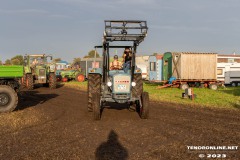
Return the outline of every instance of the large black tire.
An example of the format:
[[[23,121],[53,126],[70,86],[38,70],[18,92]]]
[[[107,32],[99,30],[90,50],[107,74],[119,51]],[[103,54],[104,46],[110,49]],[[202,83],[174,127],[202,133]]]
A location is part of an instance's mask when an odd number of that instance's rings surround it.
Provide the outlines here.
[[[148,92],[143,92],[141,96],[142,106],[140,109],[140,110],[139,114],[142,119],[148,119],[149,117],[149,96]]]
[[[134,74],[134,79],[133,80],[136,84],[136,86],[132,87],[132,95],[135,99],[136,98],[140,97],[143,92],[143,86],[142,75],[140,74]]]
[[[100,94],[99,93],[95,93],[95,95],[94,93],[92,98],[93,104],[92,103],[93,112],[93,120],[100,120],[101,118],[101,107],[100,98]]]
[[[14,89],[9,86],[5,85],[0,85],[0,112],[9,112],[13,111],[16,107],[18,103],[18,96]]]
[[[56,89],[57,83],[57,81],[55,73],[50,73],[49,76],[49,88],[52,89]]]
[[[33,79],[33,75],[31,74],[27,74],[26,77],[26,83],[25,84],[27,89],[29,90],[33,90],[34,86]]]
[[[101,75],[99,74],[89,74],[88,77],[88,111],[91,112],[93,111],[92,104],[93,106],[93,99],[92,101],[93,95],[94,93],[98,93],[100,96],[101,90]]]

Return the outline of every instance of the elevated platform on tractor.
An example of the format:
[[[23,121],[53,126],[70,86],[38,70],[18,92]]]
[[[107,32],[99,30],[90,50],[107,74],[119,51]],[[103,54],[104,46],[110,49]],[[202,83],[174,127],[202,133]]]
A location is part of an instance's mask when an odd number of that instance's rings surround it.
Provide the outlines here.
[[[130,20],[105,20],[105,24],[104,39],[106,42],[111,41],[109,42],[116,41],[133,41],[139,44],[140,43],[142,42],[147,35],[147,29],[148,31],[147,23],[146,21]]]

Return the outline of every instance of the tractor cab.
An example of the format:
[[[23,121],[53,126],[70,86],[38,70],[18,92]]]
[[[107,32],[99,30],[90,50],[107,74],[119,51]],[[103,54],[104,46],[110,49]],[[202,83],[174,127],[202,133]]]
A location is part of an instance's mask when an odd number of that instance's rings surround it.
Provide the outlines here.
[[[99,120],[101,116],[101,113],[105,105],[109,102],[125,104],[129,105],[129,107],[135,106],[135,110],[139,113],[140,117],[145,119],[148,118],[148,93],[143,91],[143,85],[141,73],[141,70],[136,67],[135,62],[135,56],[137,51],[137,47],[144,39],[147,35],[147,31],[148,29],[146,21],[135,21],[123,20],[125,21],[117,20],[105,20],[105,28],[103,36],[103,44],[100,46],[95,46],[95,58],[96,56],[96,50],[100,48],[102,51],[103,65],[99,68],[90,68],[88,72],[88,110],[93,112],[93,116],[95,120]],[[131,50],[131,56],[128,60],[123,61],[122,67],[111,69],[110,54],[110,49],[121,50],[127,48]],[[126,42],[131,45],[116,45],[116,42],[120,43]]]

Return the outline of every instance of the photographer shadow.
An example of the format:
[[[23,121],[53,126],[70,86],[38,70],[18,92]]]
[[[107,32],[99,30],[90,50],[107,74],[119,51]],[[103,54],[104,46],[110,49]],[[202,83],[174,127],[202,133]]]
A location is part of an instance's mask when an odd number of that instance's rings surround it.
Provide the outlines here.
[[[118,136],[112,129],[109,134],[108,139],[107,141],[102,143],[96,150],[95,155],[95,159],[98,160],[127,160],[128,158],[128,152],[126,148],[124,148],[118,140]]]

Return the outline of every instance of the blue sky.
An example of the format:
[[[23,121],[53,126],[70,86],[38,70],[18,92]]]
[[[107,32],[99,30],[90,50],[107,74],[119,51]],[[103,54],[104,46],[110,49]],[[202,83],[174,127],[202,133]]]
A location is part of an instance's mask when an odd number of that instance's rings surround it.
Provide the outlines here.
[[[171,51],[217,52],[223,54],[240,53],[240,0],[6,0],[8,1],[0,0],[0,59],[5,60],[12,57],[17,54],[36,53],[43,53],[52,54],[55,58],[59,58],[69,61],[76,57],[82,57],[96,45],[100,45],[102,41],[102,36],[104,28],[104,19],[116,19],[147,20],[149,28],[148,36],[143,43],[139,46],[138,51],[141,54],[151,54],[155,52],[162,53]]]

